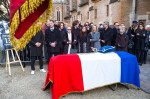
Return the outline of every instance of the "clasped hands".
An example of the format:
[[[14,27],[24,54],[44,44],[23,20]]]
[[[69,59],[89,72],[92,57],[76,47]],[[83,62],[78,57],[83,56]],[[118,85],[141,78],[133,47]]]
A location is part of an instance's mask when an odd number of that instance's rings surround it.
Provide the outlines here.
[[[140,33],[137,33],[137,35],[140,35]],[[145,36],[145,34],[142,35]]]
[[[56,47],[56,44],[54,42],[49,45],[52,47]]]
[[[36,47],[40,47],[41,45],[42,44],[38,42],[36,43],[35,44]]]

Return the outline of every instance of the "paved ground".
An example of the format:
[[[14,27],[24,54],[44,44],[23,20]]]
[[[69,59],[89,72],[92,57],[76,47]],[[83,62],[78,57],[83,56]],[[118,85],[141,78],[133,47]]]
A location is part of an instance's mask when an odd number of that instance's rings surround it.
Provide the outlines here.
[[[49,90],[43,91],[40,89],[45,86],[44,85],[46,76],[46,73],[41,73],[39,70],[39,68],[37,64],[36,67],[35,75],[30,75],[30,66],[28,66],[25,68],[25,72],[23,72],[21,71],[21,67],[17,66],[11,66],[12,76],[9,76],[7,71],[5,70],[5,66],[0,66],[0,99],[51,99],[51,93]],[[104,87],[89,91],[84,93],[84,95],[82,95],[79,93],[73,93],[69,94],[61,99],[150,99],[150,94],[147,93],[141,90],[137,90],[137,89],[131,86],[129,90],[127,89],[123,86],[119,85],[118,89],[116,91],[112,91],[110,88],[106,87]],[[141,87],[145,90],[150,92],[150,55],[148,58],[148,64],[141,66],[140,65],[141,73],[140,75],[141,79]],[[47,65],[45,64],[44,68],[48,69],[47,68]]]
[[[140,70],[141,72],[140,76],[141,88],[147,92],[150,93],[150,55],[148,55],[147,64],[140,66]],[[150,98],[149,97],[149,99],[150,99]]]

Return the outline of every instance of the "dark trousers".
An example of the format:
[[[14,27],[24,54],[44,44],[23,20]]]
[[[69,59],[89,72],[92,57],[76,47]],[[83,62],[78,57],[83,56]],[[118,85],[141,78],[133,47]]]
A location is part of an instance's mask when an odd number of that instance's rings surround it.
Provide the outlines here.
[[[88,53],[88,51],[87,47],[88,49],[87,45],[88,45],[85,41],[84,43],[80,43],[79,48],[80,49],[79,52],[82,53]]]
[[[133,54],[134,56],[133,49],[128,48],[128,53]]]
[[[26,66],[25,61],[27,61],[28,59],[29,61],[31,57],[30,56],[30,49],[29,44],[22,50],[24,51],[19,51],[19,53],[21,61],[23,61],[25,62],[22,62],[24,68]]]
[[[48,51],[47,53],[47,47],[45,43],[44,44],[44,53],[45,59],[48,63],[48,53],[47,55]]]
[[[128,53],[135,55],[136,55],[135,48],[135,47],[131,48],[128,48]]]
[[[50,62],[51,57],[59,55],[61,53],[48,53],[48,61]]]
[[[37,57],[35,56],[31,56],[31,70],[35,70],[35,66],[33,65],[35,65],[35,61]],[[40,69],[43,69],[43,63],[42,56],[38,56],[39,61]]]
[[[64,49],[62,48],[60,48],[60,54],[64,54]]]
[[[143,62],[143,60],[144,56],[143,58],[144,54],[144,50],[136,50],[136,54],[138,62],[138,63],[142,64]]]
[[[136,55],[136,52],[135,45],[132,49],[133,56],[134,55]]]
[[[23,49],[23,51],[19,51],[19,53],[21,61],[26,61],[26,56],[27,58],[26,53],[26,49]],[[24,68],[26,66],[25,62],[22,62]]]

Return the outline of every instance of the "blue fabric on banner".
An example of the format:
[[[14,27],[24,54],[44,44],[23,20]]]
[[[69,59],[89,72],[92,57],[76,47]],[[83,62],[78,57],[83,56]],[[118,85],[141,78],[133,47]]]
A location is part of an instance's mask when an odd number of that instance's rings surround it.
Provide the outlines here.
[[[135,85],[140,88],[140,76],[139,78],[140,71],[137,60],[136,56],[133,55],[126,52],[120,51],[116,51],[115,54],[116,52],[121,59],[121,83],[127,84],[126,83]]]

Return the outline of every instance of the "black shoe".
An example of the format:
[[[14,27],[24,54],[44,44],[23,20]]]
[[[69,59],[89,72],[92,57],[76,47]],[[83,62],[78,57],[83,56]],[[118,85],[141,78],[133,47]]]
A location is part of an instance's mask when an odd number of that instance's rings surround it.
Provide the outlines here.
[[[24,62],[23,65],[24,69],[26,66],[26,64]]]

